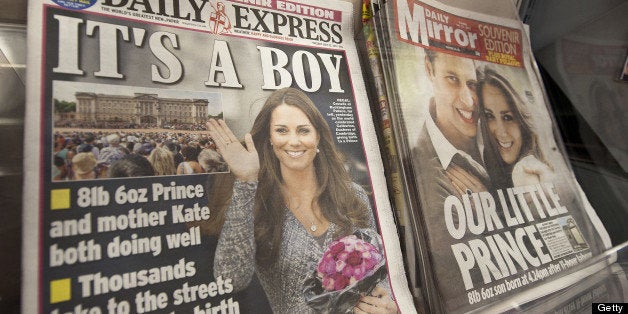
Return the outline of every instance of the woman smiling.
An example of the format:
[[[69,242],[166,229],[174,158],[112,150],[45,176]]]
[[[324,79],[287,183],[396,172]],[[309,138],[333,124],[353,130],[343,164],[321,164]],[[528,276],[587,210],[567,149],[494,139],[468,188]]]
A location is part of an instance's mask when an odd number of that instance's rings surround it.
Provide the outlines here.
[[[487,170],[495,188],[503,188],[522,185],[527,185],[550,181],[553,177],[553,171],[548,165],[539,146],[537,134],[529,112],[524,102],[507,79],[491,69],[485,69],[482,78],[479,83],[477,92],[482,116],[482,133],[485,144],[484,156]]]
[[[303,283],[306,276],[321,258],[325,249],[334,239],[351,234],[359,228],[375,228],[374,219],[366,192],[358,185],[352,182],[335,147],[329,126],[310,98],[298,89],[284,88],[271,94],[255,120],[250,134],[245,135],[244,146],[234,135],[224,121],[211,120],[207,125],[211,136],[235,177],[232,200],[228,208],[216,251],[214,265],[214,275],[232,279],[235,290],[244,289],[249,283],[256,273],[275,313],[303,313],[314,312],[306,303],[303,293]],[[387,289],[377,286],[369,296],[365,296],[356,304],[355,312],[396,312],[396,306]]]

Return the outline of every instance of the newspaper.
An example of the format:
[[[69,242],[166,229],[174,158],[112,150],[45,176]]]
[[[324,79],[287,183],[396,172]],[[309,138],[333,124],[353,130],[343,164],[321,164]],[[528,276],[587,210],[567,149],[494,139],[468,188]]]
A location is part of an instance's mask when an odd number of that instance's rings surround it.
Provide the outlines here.
[[[307,275],[321,273],[323,253],[337,235],[346,235],[363,225],[381,235],[360,238],[376,248],[361,244],[364,255],[336,267],[354,274],[341,274],[349,286],[339,291],[341,280],[321,282],[337,291],[316,292],[350,311],[355,306],[413,313],[414,309],[404,273],[400,247],[389,201],[377,142],[353,36],[353,16],[351,4],[340,1],[309,2],[296,0],[216,1],[39,0],[29,2],[27,102],[25,148],[23,312],[65,313],[69,312],[110,313],[176,312],[180,313],[313,312],[304,299],[303,281]],[[279,253],[268,265],[258,263],[266,251],[258,248],[258,229],[253,230],[253,219],[279,231],[280,241]],[[262,111],[279,92],[297,96],[313,112],[281,103],[272,111]],[[374,270],[363,261],[380,256],[384,278],[359,291]],[[259,182],[239,173],[243,166],[256,165],[257,158],[244,159],[257,149]],[[252,131],[262,112],[270,113],[280,127],[266,125]],[[274,222],[257,210],[266,207],[266,201],[281,204],[272,212],[281,214]],[[295,205],[293,197],[304,191],[316,193],[313,201]],[[283,121],[278,108],[298,110]],[[240,235],[249,236],[231,247],[223,243]],[[288,145],[272,136],[293,134]],[[300,178],[302,185],[293,185],[295,173],[313,174]],[[232,268],[233,277],[222,274],[216,267]],[[247,151],[233,157],[233,147]],[[253,274],[240,275],[240,268],[248,268]],[[218,127],[211,137],[207,124]],[[254,141],[266,131],[265,142]],[[276,278],[286,285],[279,287],[271,278]],[[265,181],[269,173],[276,175],[273,181]],[[355,206],[346,216],[347,204]],[[279,144],[297,148],[282,150]],[[325,169],[326,161],[337,168]],[[335,178],[336,186],[326,185]]]
[[[381,62],[375,34],[373,27],[371,7],[369,0],[364,0],[362,11],[362,36],[364,43],[363,58],[369,61],[367,71],[370,78],[370,83],[369,87],[374,94],[378,101],[372,104],[372,110],[379,126],[377,130],[380,135],[380,141],[383,150],[382,157],[387,178],[389,192],[396,217],[402,245],[403,254],[408,274],[409,282],[412,293],[415,298],[420,295],[417,289],[416,263],[414,259],[416,255],[413,233],[404,231],[409,224],[407,220],[406,198],[401,171],[390,121],[390,112],[385,87],[386,86],[381,67]],[[421,302],[415,300],[415,304]]]
[[[480,308],[504,298],[509,298],[508,306],[523,303],[567,285],[574,276],[565,276],[571,268],[611,247],[608,235],[580,188],[569,165],[547,104],[523,25],[518,21],[444,5],[436,1],[394,0],[381,3],[377,28],[391,111],[391,121],[410,196],[419,201],[409,206],[411,225],[421,253],[428,255],[421,267],[427,268],[422,293],[427,296],[428,308],[433,311],[464,312]]]

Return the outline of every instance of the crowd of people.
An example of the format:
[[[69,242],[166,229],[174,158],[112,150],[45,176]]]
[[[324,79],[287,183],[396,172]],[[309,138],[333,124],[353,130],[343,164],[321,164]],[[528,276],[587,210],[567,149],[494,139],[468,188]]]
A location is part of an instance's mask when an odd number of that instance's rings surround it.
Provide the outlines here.
[[[112,131],[88,132],[72,131],[74,132],[56,132],[54,138],[52,176],[53,181],[125,177],[187,174],[225,172],[229,170],[221,156],[217,151],[213,140],[206,135],[162,131],[156,132],[132,132],[128,133]]]

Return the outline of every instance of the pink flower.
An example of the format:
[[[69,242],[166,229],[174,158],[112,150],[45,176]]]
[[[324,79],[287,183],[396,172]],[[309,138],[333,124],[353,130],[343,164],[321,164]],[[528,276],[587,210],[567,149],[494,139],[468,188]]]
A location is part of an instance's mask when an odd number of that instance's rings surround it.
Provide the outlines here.
[[[322,283],[323,288],[328,291],[333,291],[334,287],[334,279],[333,279],[330,277],[327,276],[323,278]]]
[[[355,250],[360,252],[365,251],[369,249],[368,243],[362,242],[357,242],[355,245]]]
[[[335,274],[333,278],[334,282],[334,287],[332,288],[336,291],[344,289],[349,283],[349,279],[341,274],[337,273],[338,274]]]
[[[373,259],[365,259],[363,265],[368,269],[372,269],[375,265],[379,262]]]
[[[350,278],[353,276],[354,272],[354,267],[350,266],[351,265],[346,265],[343,269],[341,273],[345,276],[345,277]]]
[[[367,269],[363,266],[359,267],[355,267],[353,273],[353,277],[357,280],[359,281],[360,280],[364,277],[366,272],[365,269]]]
[[[349,253],[346,261],[347,263],[348,264],[352,266],[360,265],[362,263],[363,259],[359,251],[354,251],[350,253]]]
[[[349,285],[361,280],[372,272],[382,258],[382,256],[375,246],[361,239],[354,235],[350,235],[333,242],[331,244],[323,255],[317,266],[317,275],[321,279],[322,287],[328,291],[335,291],[343,289]]]
[[[335,270],[337,273],[341,273],[342,271],[345,267],[347,265],[345,261],[341,260],[337,260],[335,264],[336,265]]]
[[[331,275],[335,273],[336,269],[336,261],[331,257],[324,257],[319,264],[317,268],[318,272],[323,274],[326,275]]]
[[[346,261],[348,257],[349,253],[347,251],[343,251],[336,255],[336,260],[339,260]]]
[[[356,239],[346,239],[349,241],[343,241],[345,244],[345,251],[347,252],[351,252],[356,250],[357,237],[353,236]]]
[[[334,242],[330,247],[328,252],[333,256],[337,256],[336,255],[344,250],[345,246],[343,243],[339,242]]]

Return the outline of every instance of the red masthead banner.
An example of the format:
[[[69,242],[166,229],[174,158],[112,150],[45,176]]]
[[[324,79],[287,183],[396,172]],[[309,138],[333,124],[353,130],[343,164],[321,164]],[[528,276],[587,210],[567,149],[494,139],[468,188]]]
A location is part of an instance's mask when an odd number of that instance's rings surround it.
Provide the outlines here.
[[[520,30],[503,26],[460,17],[414,0],[399,0],[395,2],[396,29],[399,40],[414,45],[442,51],[465,57],[511,66],[522,67],[522,34]]]

